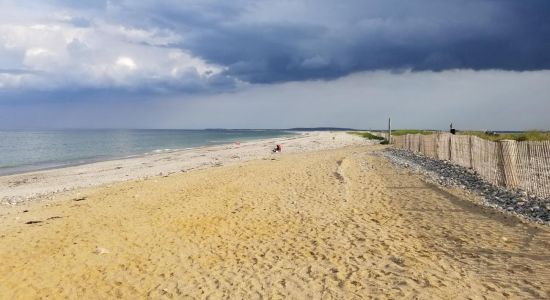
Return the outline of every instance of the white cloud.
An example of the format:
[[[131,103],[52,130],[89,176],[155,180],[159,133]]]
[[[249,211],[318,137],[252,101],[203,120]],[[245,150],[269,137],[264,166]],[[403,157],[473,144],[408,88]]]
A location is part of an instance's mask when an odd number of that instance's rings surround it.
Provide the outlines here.
[[[29,66],[33,69],[37,70],[38,69],[46,69],[50,68],[50,65],[57,61],[56,57],[56,53],[51,50],[40,47],[34,47],[26,50],[24,56],[24,58],[22,62],[24,66]]]
[[[23,78],[26,75],[22,74],[14,74],[0,73],[0,89],[3,88],[18,86],[20,82]]]
[[[200,59],[195,58],[188,54],[180,50],[175,50],[169,52],[168,57],[170,62],[173,67],[171,71],[172,76],[178,77],[182,74],[190,72],[195,72],[201,76],[205,77],[209,77],[213,75],[221,72],[224,68],[220,66],[213,66],[206,63]]]
[[[53,53],[48,50],[43,48],[39,48],[32,48],[28,49],[25,53],[25,56],[30,58],[38,56],[48,56],[52,54]]]
[[[127,70],[133,71],[138,68],[137,67],[137,66],[133,59],[129,57],[122,56],[117,59],[115,64],[116,66],[125,69],[129,69]]]
[[[149,44],[155,46],[168,46],[182,41],[182,37],[175,33],[169,30],[163,29],[154,28],[148,29],[131,28],[123,26],[117,26],[105,23],[100,23],[97,28],[102,31],[111,33],[113,35],[123,39],[131,43],[144,43]]]
[[[147,82],[176,87],[182,82],[188,85],[207,85],[208,78],[221,72],[224,68],[206,62],[200,58],[194,57],[183,50],[170,46],[181,41],[182,37],[168,30],[155,28],[134,28],[110,23],[103,20],[96,19],[87,26],[76,26],[66,21],[78,18],[67,12],[51,13],[51,17],[38,18],[34,15],[29,19],[9,22],[0,20],[0,55],[10,50],[10,65],[1,65],[4,60],[0,59],[0,69],[15,68],[29,72],[24,75],[9,75],[5,74],[0,77],[0,88],[41,89],[57,89],[81,87],[101,88],[116,87],[135,88],[144,87],[143,83]]]

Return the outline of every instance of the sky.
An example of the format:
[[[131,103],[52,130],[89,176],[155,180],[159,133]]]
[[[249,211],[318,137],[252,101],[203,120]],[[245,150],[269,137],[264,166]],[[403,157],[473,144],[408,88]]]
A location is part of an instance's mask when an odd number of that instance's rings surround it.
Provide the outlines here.
[[[84,128],[278,128],[327,126],[366,129],[383,128],[390,116],[395,128],[419,128],[446,129],[451,121],[459,129],[504,130],[550,129],[550,1],[546,0],[349,0],[343,1],[315,0],[243,0],[89,1],[63,0],[29,1],[0,0],[0,129]]]

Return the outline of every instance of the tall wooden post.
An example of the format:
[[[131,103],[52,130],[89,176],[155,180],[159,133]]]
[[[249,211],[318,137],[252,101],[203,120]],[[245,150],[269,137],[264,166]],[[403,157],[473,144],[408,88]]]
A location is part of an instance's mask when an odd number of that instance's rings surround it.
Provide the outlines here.
[[[474,168],[473,163],[473,138],[474,138],[471,134],[469,137],[469,164],[471,169],[473,169]]]
[[[392,142],[391,129],[391,118],[389,118],[388,121],[388,141],[391,145]]]
[[[448,157],[449,161],[452,161],[452,143],[453,135],[451,134],[447,135],[449,136],[448,147]]]

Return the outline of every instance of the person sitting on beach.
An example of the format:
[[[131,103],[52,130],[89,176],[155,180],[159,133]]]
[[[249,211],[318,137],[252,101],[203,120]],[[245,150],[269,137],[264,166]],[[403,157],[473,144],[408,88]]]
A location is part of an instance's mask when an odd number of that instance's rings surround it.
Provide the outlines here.
[[[277,144],[276,146],[272,151],[273,153],[280,152],[281,152],[282,148],[281,149],[281,145]]]

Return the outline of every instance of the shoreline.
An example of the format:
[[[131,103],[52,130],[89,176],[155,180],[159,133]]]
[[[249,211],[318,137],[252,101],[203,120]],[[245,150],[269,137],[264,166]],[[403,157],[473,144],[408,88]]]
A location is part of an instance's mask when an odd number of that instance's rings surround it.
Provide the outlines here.
[[[209,143],[204,145],[179,148],[154,149],[146,152],[122,155],[103,155],[67,161],[55,162],[43,162],[35,164],[28,164],[24,165],[0,168],[0,177],[7,176],[44,171],[59,169],[90,164],[116,160],[120,160],[132,158],[149,156],[158,154],[192,150],[208,147],[230,145],[234,143],[234,141],[210,141]],[[298,132],[286,131],[286,134],[277,137],[269,138],[261,138],[247,137],[239,139],[240,143],[252,142],[272,139],[289,138],[303,135],[306,132]]]
[[[295,135],[291,136],[245,141],[238,145],[231,143],[194,147],[190,149],[185,149],[159,153],[152,153],[114,159],[48,169],[0,176],[0,208],[6,205],[15,205],[33,200],[50,198],[57,193],[71,191],[81,188],[86,188],[130,180],[140,180],[156,176],[167,176],[175,173],[258,159],[265,159],[272,156],[271,149],[275,143],[283,144],[283,154],[338,148],[351,145],[370,144],[366,139],[350,135],[345,132],[300,132]]]

